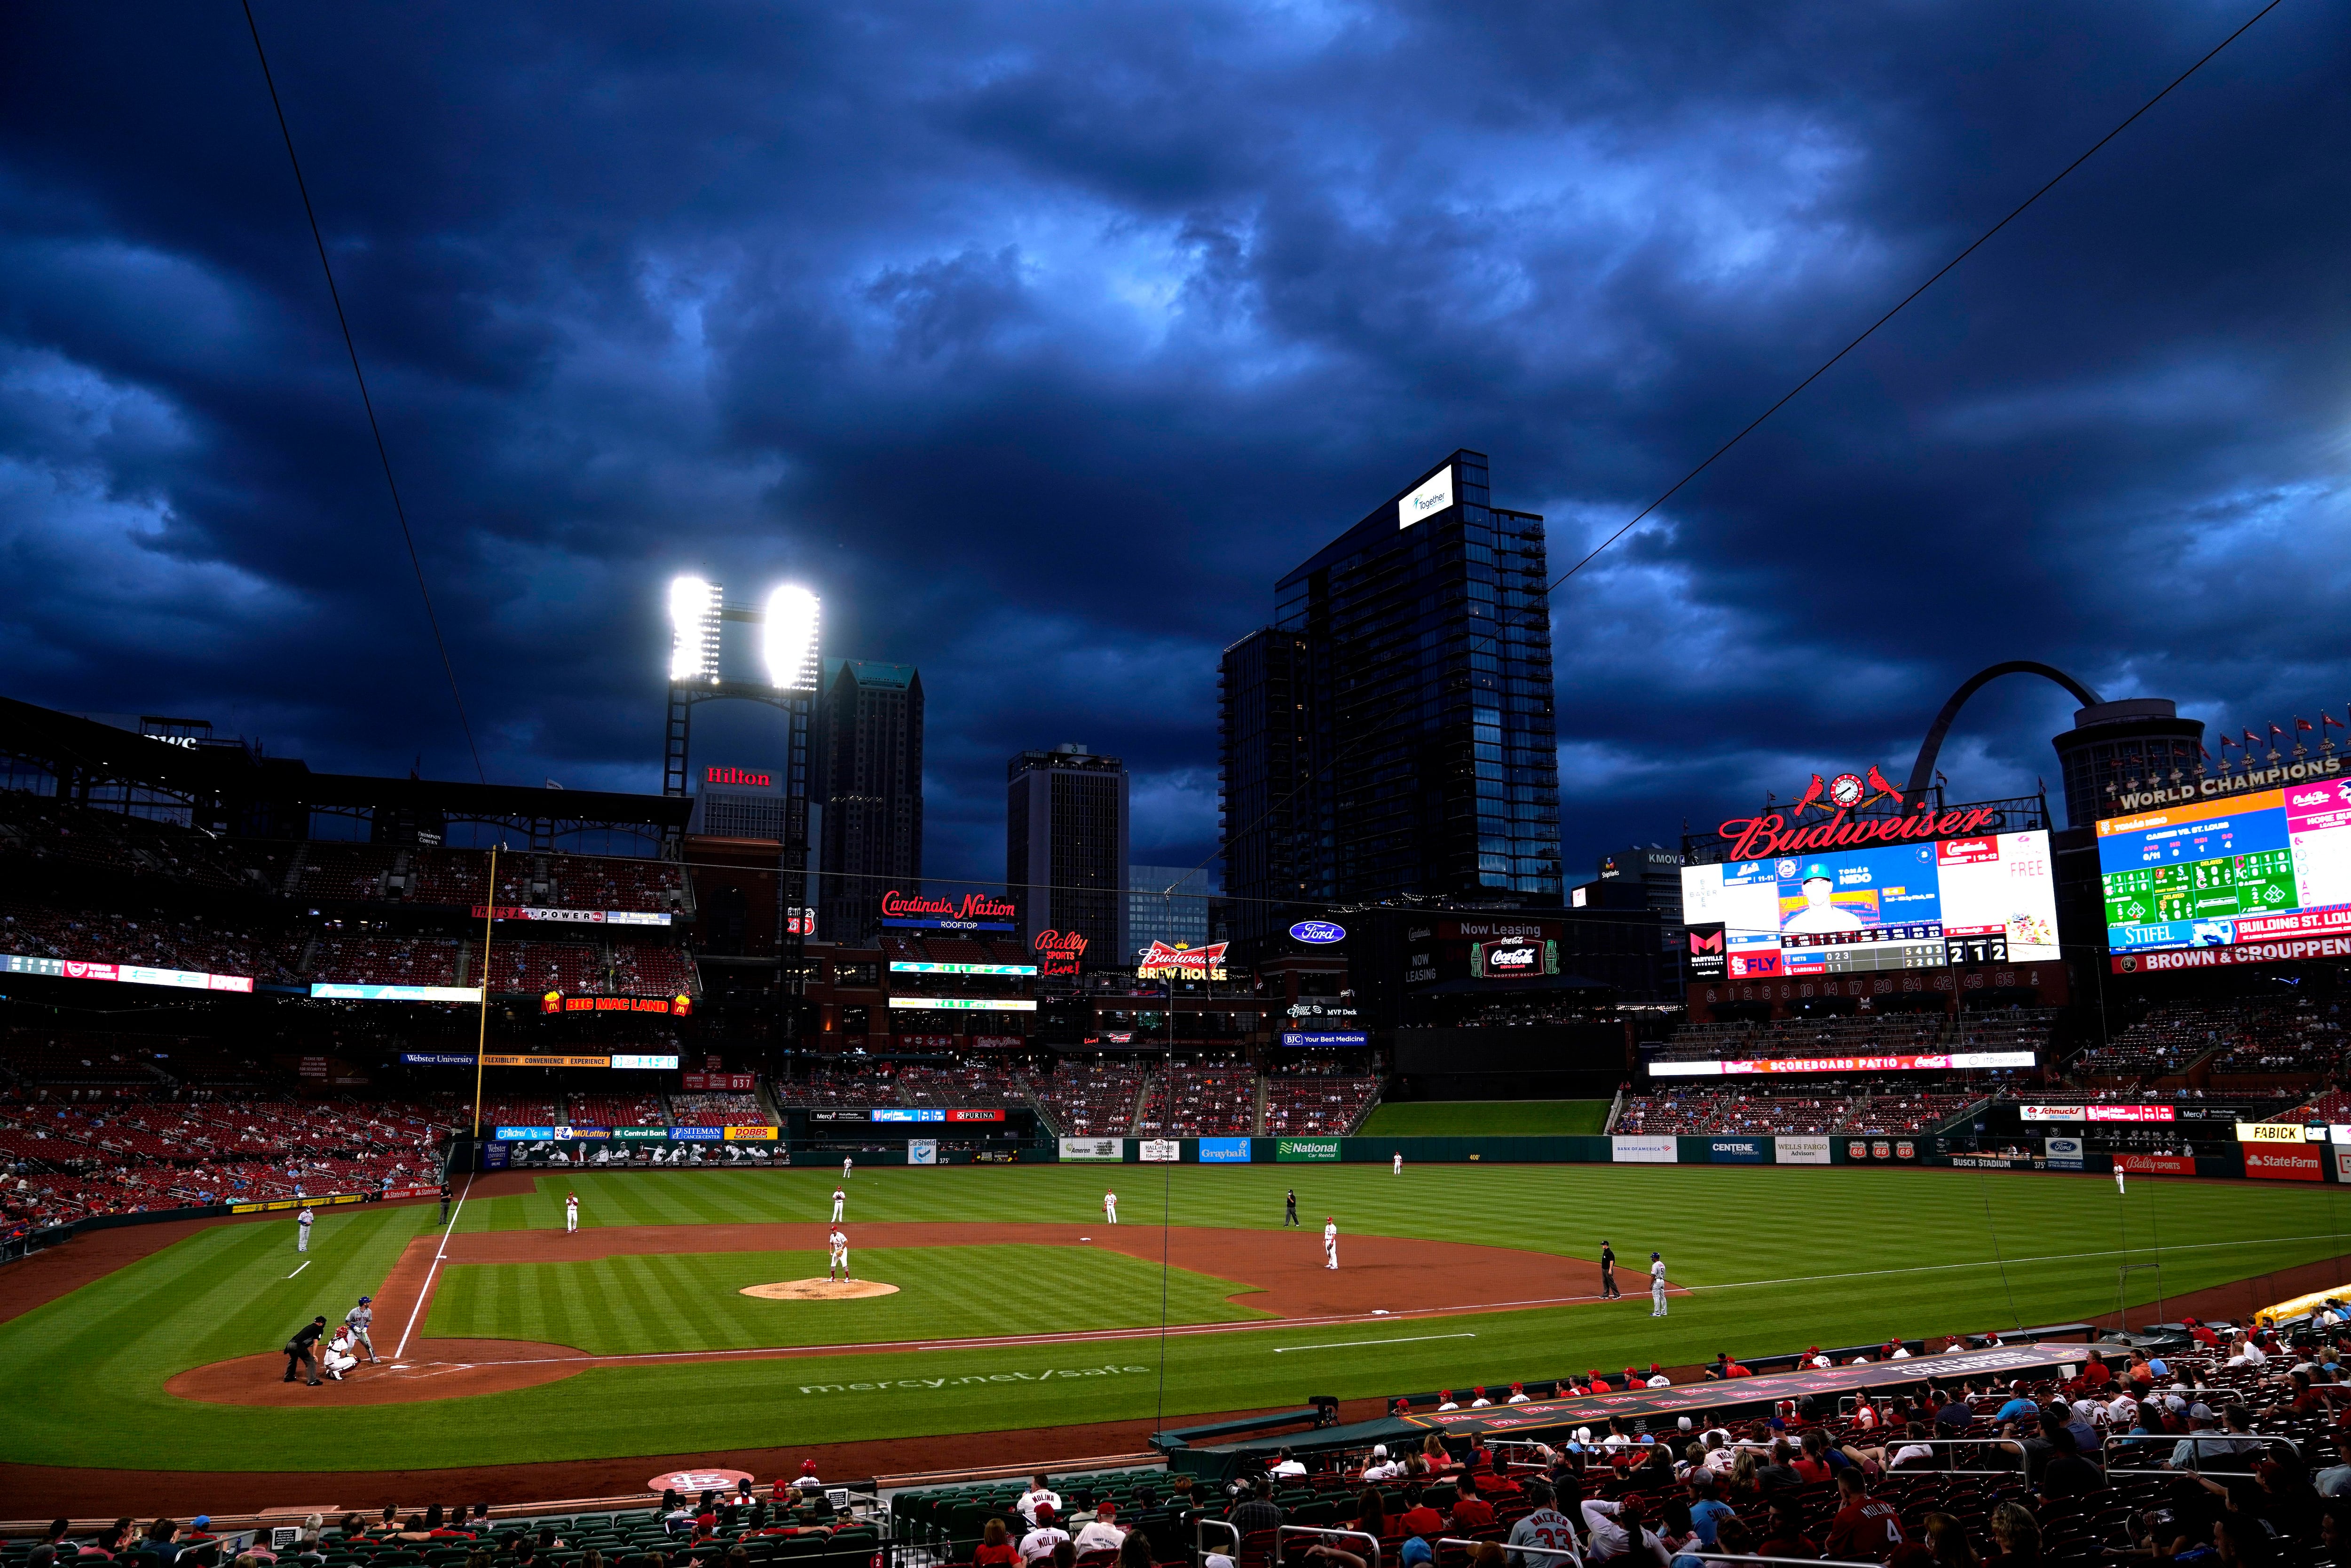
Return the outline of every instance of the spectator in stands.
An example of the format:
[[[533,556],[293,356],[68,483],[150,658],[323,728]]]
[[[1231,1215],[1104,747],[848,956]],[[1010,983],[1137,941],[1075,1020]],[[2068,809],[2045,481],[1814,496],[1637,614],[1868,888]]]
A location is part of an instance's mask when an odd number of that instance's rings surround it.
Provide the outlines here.
[[[1758,1555],[1813,1559],[1820,1554],[1820,1547],[1802,1531],[1803,1507],[1798,1500],[1791,1497],[1775,1499],[1771,1506],[1770,1521],[1755,1549]]]
[[[1417,1486],[1408,1486],[1405,1493],[1405,1510],[1397,1524],[1405,1535],[1433,1539],[1441,1534],[1445,1524],[1443,1517],[1425,1500],[1422,1490]]]
[[[1036,1521],[1036,1511],[1040,1505],[1050,1507],[1057,1512],[1061,1509],[1063,1499],[1050,1487],[1046,1474],[1039,1473],[1032,1478],[1031,1485],[1015,1503],[1014,1508],[1023,1520],[1033,1527]]]
[[[1291,1450],[1286,1447],[1279,1450],[1276,1462],[1271,1468],[1270,1473],[1276,1476],[1287,1477],[1290,1476],[1302,1477],[1308,1473],[1305,1465],[1295,1458]]]
[[[1769,1462],[1758,1468],[1755,1479],[1759,1489],[1767,1493],[1786,1490],[1792,1490],[1805,1484],[1805,1477],[1793,1466],[1792,1448],[1784,1438],[1773,1438],[1769,1452]]]
[[[1019,1550],[1023,1563],[1036,1563],[1050,1558],[1057,1545],[1069,1542],[1071,1537],[1056,1524],[1056,1510],[1051,1504],[1036,1503],[1033,1528],[1020,1539]]]
[[[2321,1497],[2331,1499],[2351,1494],[2351,1433],[2337,1429],[2332,1438],[2337,1463],[2319,1469],[2314,1479],[2315,1490]]]
[[[1944,1468],[1938,1459],[1938,1451],[1928,1440],[1928,1431],[1924,1423],[1916,1420],[1907,1423],[1903,1436],[1892,1448],[1889,1469],[1902,1470],[1935,1469]]]
[[[1273,1501],[1273,1485],[1270,1476],[1260,1476],[1256,1479],[1245,1499],[1236,1505],[1228,1516],[1229,1522],[1246,1538],[1251,1535],[1274,1531],[1285,1521],[1285,1511]]]
[[[1123,1545],[1128,1532],[1116,1525],[1117,1504],[1106,1500],[1098,1506],[1093,1519],[1084,1524],[1076,1536],[1073,1542],[1079,1554],[1102,1551],[1115,1551]]]
[[[1508,1538],[1509,1546],[1573,1550],[1579,1544],[1574,1524],[1554,1508],[1554,1493],[1549,1482],[1538,1480],[1527,1484],[1526,1492],[1532,1508],[1514,1524]],[[1562,1559],[1515,1551],[1509,1557],[1510,1568],[1556,1568]]]
[[[1587,1498],[1579,1505],[1589,1538],[1591,1561],[1597,1563],[1624,1558],[1630,1562],[1641,1562],[1640,1553],[1646,1553],[1659,1563],[1666,1563],[1663,1542],[1646,1525],[1646,1505],[1641,1498],[1631,1497],[1614,1500]]]
[[[1716,1547],[1720,1528],[1724,1523],[1736,1517],[1736,1511],[1716,1496],[1716,1476],[1711,1470],[1701,1468],[1693,1471],[1687,1481],[1690,1497],[1689,1510],[1691,1528],[1701,1544],[1710,1550]]]
[[[2106,1487],[2106,1477],[2096,1464],[2082,1455],[2070,1427],[2059,1425],[2044,1427],[2044,1436],[2051,1451],[2042,1469],[2037,1490],[2044,1500],[2080,1497]]]
[[[2221,1469],[2241,1472],[2250,1469],[2250,1458],[2260,1454],[2265,1446],[2250,1433],[2251,1413],[2244,1406],[2231,1404],[2223,1410],[2223,1430],[2219,1436],[2210,1436],[2210,1419],[2209,1410],[2202,1421],[2196,1421],[2191,1409],[2191,1435],[2176,1445],[2168,1465],[2174,1469]]]
[[[1452,1528],[1462,1536],[1473,1536],[1480,1530],[1490,1528],[1495,1522],[1494,1507],[1480,1495],[1479,1476],[1475,1470],[1463,1474],[1458,1484],[1458,1495],[1451,1512]]]
[[[1367,1481],[1384,1480],[1396,1478],[1405,1473],[1405,1466],[1400,1461],[1392,1458],[1385,1445],[1375,1445],[1372,1451],[1371,1462],[1364,1469],[1362,1479]]]
[[[2042,1537],[2038,1522],[2029,1510],[2014,1500],[2001,1502],[1991,1512],[1989,1525],[1998,1550],[1988,1561],[1987,1568],[2038,1568],[2043,1561]]]
[[[1830,1557],[1883,1563],[1895,1548],[1904,1542],[1898,1511],[1893,1503],[1869,1495],[1866,1479],[1858,1467],[1849,1467],[1837,1472],[1839,1507],[1824,1539],[1823,1549]]]
[[[1374,1487],[1366,1487],[1359,1497],[1353,1530],[1376,1540],[1387,1540],[1388,1531],[1382,1494]],[[1372,1479],[1368,1469],[1364,1479]]]
[[[1021,1560],[1019,1549],[1009,1537],[1004,1520],[999,1517],[987,1520],[984,1527],[981,1542],[975,1551],[973,1559],[976,1568],[1010,1568]]]

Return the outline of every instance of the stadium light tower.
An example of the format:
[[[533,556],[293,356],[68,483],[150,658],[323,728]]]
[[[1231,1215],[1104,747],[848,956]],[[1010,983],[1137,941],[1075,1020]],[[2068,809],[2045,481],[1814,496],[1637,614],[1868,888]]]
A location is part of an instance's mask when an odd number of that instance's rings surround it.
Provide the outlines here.
[[[796,584],[778,585],[759,607],[726,605],[722,586],[691,575],[680,575],[668,587],[668,612],[672,632],[664,762],[664,795],[680,799],[689,794],[692,709],[705,700],[737,700],[764,703],[785,714],[787,727],[782,846],[778,864],[777,920],[782,1036],[788,1040],[798,1033],[810,902],[808,885],[809,726],[821,679],[820,599],[811,590]],[[727,622],[756,625],[768,680],[764,682],[727,679],[722,669],[723,628]]]

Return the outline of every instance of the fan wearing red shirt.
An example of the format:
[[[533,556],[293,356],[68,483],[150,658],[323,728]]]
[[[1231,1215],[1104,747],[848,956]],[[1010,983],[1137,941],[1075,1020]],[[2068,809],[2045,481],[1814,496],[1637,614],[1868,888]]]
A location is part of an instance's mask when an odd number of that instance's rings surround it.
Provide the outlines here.
[[[1451,1517],[1453,1527],[1464,1534],[1492,1526],[1495,1520],[1494,1508],[1480,1496],[1479,1475],[1473,1471],[1464,1475],[1459,1481],[1459,1495],[1453,1506]]]
[[[1446,1524],[1445,1519],[1423,1500],[1417,1488],[1407,1490],[1406,1500],[1410,1505],[1398,1521],[1405,1535],[1434,1539],[1442,1534]]]
[[[1802,1531],[1802,1507],[1792,1500],[1782,1499],[1772,1501],[1770,1526],[1764,1532],[1764,1538],[1753,1550],[1760,1556],[1804,1559],[1816,1558],[1821,1554],[1819,1545]]]
[[[1898,1509],[1889,1501],[1870,1497],[1858,1466],[1838,1472],[1840,1507],[1824,1539],[1823,1549],[1832,1558],[1881,1562],[1896,1547],[1904,1543]]]

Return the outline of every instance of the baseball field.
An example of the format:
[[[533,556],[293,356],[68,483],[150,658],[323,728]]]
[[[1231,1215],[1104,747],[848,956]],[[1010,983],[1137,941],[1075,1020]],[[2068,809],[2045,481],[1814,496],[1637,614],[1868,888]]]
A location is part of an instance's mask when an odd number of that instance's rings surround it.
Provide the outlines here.
[[[2345,1254],[2339,1188],[2136,1179],[2126,1198],[2105,1178],[1932,1170],[1562,1166],[1046,1166],[862,1169],[848,1185],[852,1271],[893,1291],[852,1300],[768,1300],[746,1290],[823,1276],[833,1169],[480,1177],[445,1233],[434,1205],[322,1210],[310,1252],[298,1256],[292,1222],[189,1223],[161,1246],[0,1322],[10,1417],[0,1425],[0,1475],[16,1502],[50,1466],[122,1471],[406,1471],[761,1450],[1160,1419],[1293,1405],[1311,1393],[1353,1398],[1657,1362],[1672,1368],[1733,1354],[2093,1318],[2116,1310],[2121,1264],[2157,1264],[2127,1274],[2132,1304],[2217,1291],[2241,1312],[2283,1295],[2284,1271]],[[377,1297],[376,1342],[387,1363],[317,1389],[282,1382],[281,1343],[315,1313],[337,1322],[362,1293]],[[1643,1279],[1651,1249],[1662,1251],[1674,1289],[1668,1317],[1652,1319]],[[1624,1260],[1625,1300],[1598,1301],[1595,1260],[1605,1239]],[[1323,1217],[1339,1221],[1339,1270],[1323,1267]],[[578,1191],[583,1228],[564,1235],[561,1201]],[[1104,1186],[1118,1187],[1122,1226],[1102,1223]],[[1295,1186],[1302,1226],[1283,1228],[1283,1189]]]

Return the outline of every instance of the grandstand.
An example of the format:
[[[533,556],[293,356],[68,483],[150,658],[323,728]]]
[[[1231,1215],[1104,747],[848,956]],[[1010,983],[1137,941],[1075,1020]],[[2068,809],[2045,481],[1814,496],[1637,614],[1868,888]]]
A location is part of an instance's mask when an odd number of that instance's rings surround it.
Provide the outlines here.
[[[1781,1019],[1763,1024],[1738,1020],[1687,1024],[1677,1030],[1657,1054],[1664,1061],[1948,1053],[1956,1051],[2048,1050],[2058,1016],[2054,1009],[2011,1009],[1962,1013],[1955,1019],[1940,1012],[1864,1012],[1823,1018]]]
[[[1261,1134],[1273,1136],[1303,1134],[1346,1134],[1355,1132],[1378,1099],[1380,1080],[1366,1075],[1293,1074],[1270,1075],[1264,1080]]]
[[[1677,1091],[1627,1098],[1614,1130],[1625,1134],[1811,1134],[1838,1133],[1879,1134],[1924,1134],[1943,1126],[1985,1099],[1980,1095],[1935,1092],[1907,1086],[1828,1082],[1797,1092],[1776,1094],[1710,1088]]]
[[[1184,1136],[1246,1134],[1255,1131],[1257,1076],[1247,1067],[1173,1067],[1153,1074],[1145,1098],[1134,1119],[1134,1130],[1143,1134]]]

